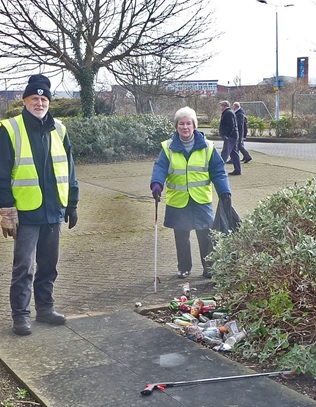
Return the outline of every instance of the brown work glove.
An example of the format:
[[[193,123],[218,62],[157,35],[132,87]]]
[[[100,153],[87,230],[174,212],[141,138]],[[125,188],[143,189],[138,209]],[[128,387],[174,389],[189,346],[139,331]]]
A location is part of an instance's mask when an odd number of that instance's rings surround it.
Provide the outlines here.
[[[9,208],[0,208],[0,215],[2,216],[1,225],[3,235],[6,239],[9,236],[13,237],[13,239],[16,239],[16,234],[18,223],[18,213],[16,207],[11,207]]]

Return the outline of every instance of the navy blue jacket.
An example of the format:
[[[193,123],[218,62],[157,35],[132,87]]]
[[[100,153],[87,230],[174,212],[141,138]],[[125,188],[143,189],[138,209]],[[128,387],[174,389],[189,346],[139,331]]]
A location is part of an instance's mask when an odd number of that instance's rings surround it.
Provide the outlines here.
[[[237,120],[238,129],[239,137],[240,140],[244,139],[244,131],[245,115],[244,110],[241,108],[240,108],[234,112]]]
[[[238,131],[237,122],[235,114],[231,109],[232,108],[227,108],[222,112],[219,130],[220,135],[223,139],[227,138],[238,139]]]
[[[19,224],[48,224],[59,223],[64,220],[65,210],[61,205],[59,201],[51,154],[50,153],[50,132],[55,129],[53,116],[48,112],[43,121],[34,116],[24,107],[22,113],[30,143],[43,197],[42,205],[38,209],[30,211],[18,211],[19,219]],[[14,150],[8,132],[4,126],[0,126],[0,208],[15,206],[15,201],[12,194],[11,183],[11,175],[14,162]],[[68,158],[69,174],[69,194],[68,207],[76,208],[79,198],[79,187],[76,177],[70,141],[67,133],[64,139],[64,147]]]

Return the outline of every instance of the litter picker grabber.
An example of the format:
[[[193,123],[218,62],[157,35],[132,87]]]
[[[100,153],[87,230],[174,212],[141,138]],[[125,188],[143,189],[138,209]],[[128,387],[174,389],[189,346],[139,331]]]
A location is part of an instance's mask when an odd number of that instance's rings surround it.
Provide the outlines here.
[[[151,384],[147,384],[146,388],[140,392],[143,395],[151,395],[154,389],[164,390],[168,387],[182,386],[212,382],[216,382],[233,380],[240,379],[259,377],[266,376],[276,376],[295,375],[295,372],[291,371],[277,371],[279,372],[274,372],[258,373],[245,375],[233,376],[223,377],[219,377],[203,379],[190,380],[186,381],[170,382],[163,382]]]
[[[155,198],[155,237],[154,256],[154,293],[158,292],[157,291],[157,262],[158,244],[158,221],[157,223],[158,217],[158,196],[156,200]]]

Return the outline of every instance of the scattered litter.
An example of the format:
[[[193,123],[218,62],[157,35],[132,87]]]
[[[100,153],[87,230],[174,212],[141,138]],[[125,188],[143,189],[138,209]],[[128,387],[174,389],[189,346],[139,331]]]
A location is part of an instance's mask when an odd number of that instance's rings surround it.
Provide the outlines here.
[[[246,339],[247,333],[244,329],[240,329],[237,321],[231,319],[228,308],[222,306],[218,306],[217,301],[214,297],[200,297],[192,298],[192,292],[188,282],[181,285],[183,295],[174,298],[169,305],[169,309],[176,314],[172,317],[172,323],[167,323],[168,326],[179,331],[189,339],[198,342],[203,343],[209,346],[214,350],[219,351],[233,351],[234,345]]]

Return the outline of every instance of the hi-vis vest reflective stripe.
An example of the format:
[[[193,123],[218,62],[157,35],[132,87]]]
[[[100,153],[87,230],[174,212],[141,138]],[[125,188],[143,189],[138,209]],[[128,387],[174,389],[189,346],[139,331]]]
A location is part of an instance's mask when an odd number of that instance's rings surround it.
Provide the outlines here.
[[[22,115],[1,121],[2,125],[6,128],[10,137],[15,153],[15,163],[12,172],[12,193],[15,200],[15,205],[18,210],[34,210],[40,207],[42,203],[42,193],[39,184],[38,176],[24,122]],[[67,156],[63,145],[63,141],[66,133],[65,125],[55,120],[55,125],[56,129],[51,132],[51,145],[50,149],[53,163],[53,168],[56,180],[60,203],[63,207],[67,207],[69,188],[68,165]]]
[[[168,170],[168,175],[166,181],[166,204],[173,207],[182,208],[186,206],[191,195],[193,200],[201,204],[204,204],[212,202],[212,188],[210,184],[210,179],[208,169],[209,163],[213,150],[214,144],[206,140],[207,148],[194,151],[191,155],[188,162],[182,153],[172,151],[169,147],[172,141],[171,139],[162,142],[162,146],[170,162]]]

